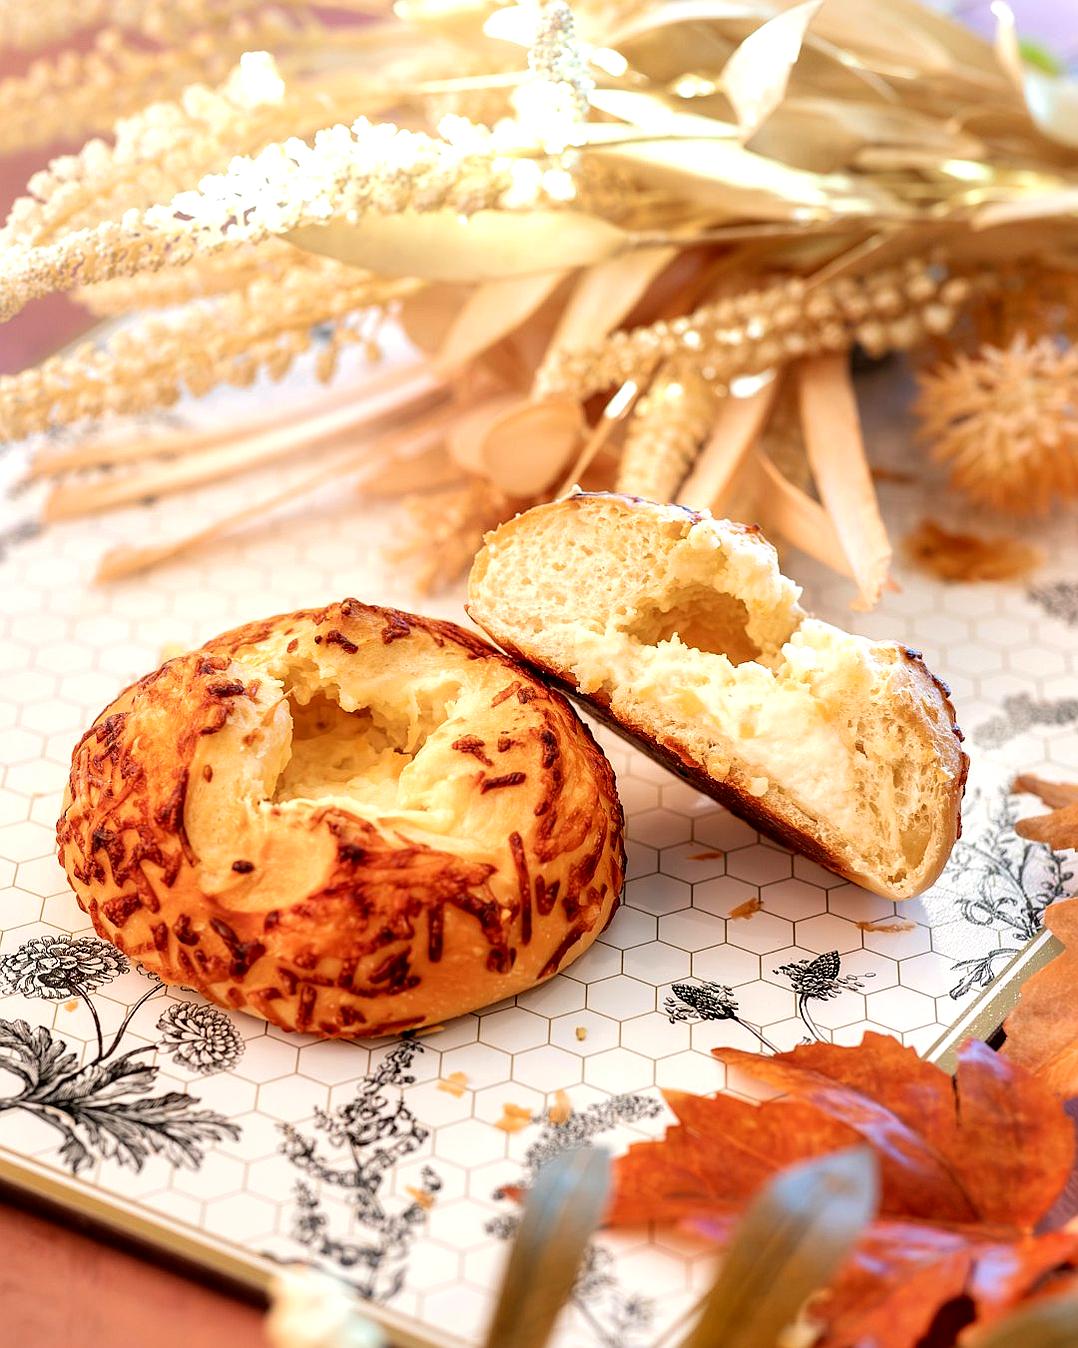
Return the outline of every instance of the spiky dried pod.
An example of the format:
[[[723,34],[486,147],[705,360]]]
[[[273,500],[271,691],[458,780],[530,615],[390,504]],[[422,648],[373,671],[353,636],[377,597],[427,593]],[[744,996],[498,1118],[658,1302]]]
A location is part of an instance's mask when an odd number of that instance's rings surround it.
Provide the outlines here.
[[[1021,333],[1004,348],[986,346],[974,355],[963,354],[919,375],[920,395],[917,404],[921,438],[930,446],[932,456],[949,467],[952,483],[980,503],[1010,513],[1045,513],[1056,500],[1078,499],[1078,352],[1045,336],[1033,343]]]

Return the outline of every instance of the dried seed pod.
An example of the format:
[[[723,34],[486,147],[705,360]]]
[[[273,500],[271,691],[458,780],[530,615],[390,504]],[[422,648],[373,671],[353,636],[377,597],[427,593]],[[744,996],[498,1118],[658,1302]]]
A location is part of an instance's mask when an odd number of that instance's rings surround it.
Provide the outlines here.
[[[716,397],[712,388],[694,368],[682,365],[665,368],[637,404],[630,421],[617,479],[617,490],[657,502],[666,502],[672,499],[704,442],[715,415]]]

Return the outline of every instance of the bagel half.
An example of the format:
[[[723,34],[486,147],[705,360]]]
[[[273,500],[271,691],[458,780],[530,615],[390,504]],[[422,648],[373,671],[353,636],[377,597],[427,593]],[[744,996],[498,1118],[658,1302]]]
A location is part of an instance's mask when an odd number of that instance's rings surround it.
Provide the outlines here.
[[[609,763],[567,701],[477,637],[454,625],[347,601],[242,627],[166,664],[124,691],[76,746],[58,834],[59,854],[73,889],[100,934],[168,982],[186,984],[226,1007],[252,1012],[284,1028],[361,1038],[427,1026],[522,991],[557,972],[587,948],[613,915],[623,878],[622,816]]]
[[[800,589],[779,572],[776,551],[755,528],[714,519],[708,514],[616,495],[582,493],[531,509],[489,534],[470,574],[468,612],[502,647],[566,687],[662,762],[761,830],[876,893],[898,900],[919,893],[940,874],[960,829],[960,807],[967,766],[947,689],[913,652],[895,643],[874,643],[807,616],[798,604]]]

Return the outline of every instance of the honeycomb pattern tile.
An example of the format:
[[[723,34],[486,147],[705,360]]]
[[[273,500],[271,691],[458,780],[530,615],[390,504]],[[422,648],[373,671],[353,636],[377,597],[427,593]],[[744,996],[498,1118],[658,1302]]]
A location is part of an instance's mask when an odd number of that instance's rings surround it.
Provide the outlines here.
[[[901,588],[874,614],[850,614],[848,583],[797,557],[790,564],[820,616],[921,648],[954,687],[973,760],[964,841],[944,878],[921,900],[896,906],[773,844],[601,727],[595,733],[612,758],[628,820],[628,877],[622,906],[593,949],[545,985],[410,1042],[328,1044],[204,1007],[193,994],[160,988],[132,969],[53,997],[26,979],[0,996],[0,1019],[38,1027],[83,1064],[136,1052],[147,1097],[173,1096],[184,1142],[132,1152],[89,1145],[78,1172],[116,1203],[279,1259],[339,1259],[359,1290],[421,1320],[479,1338],[517,1211],[505,1193],[567,1142],[620,1147],[663,1128],[662,1090],[761,1092],[744,1073],[724,1070],[712,1048],[789,1049],[810,1038],[856,1045],[866,1032],[889,1034],[924,1052],[1028,938],[1044,904],[1074,884],[1075,859],[1034,851],[1018,864],[1012,824],[1027,804],[1005,790],[1016,769],[1078,775],[1078,633],[1065,606],[1009,585],[939,585],[899,565]],[[115,588],[89,588],[86,579],[105,545],[177,532],[192,511],[213,517],[304,471],[294,466],[58,528],[13,545],[0,570],[0,956],[13,957],[62,936],[93,937],[53,856],[53,827],[72,747],[85,724],[128,681],[158,663],[164,643],[192,644],[252,616],[355,594],[380,602],[416,607],[406,573],[383,557],[396,526],[392,510],[365,511],[347,492],[327,489],[273,528],[255,528]],[[561,1348],[592,1348],[601,1338],[643,1348],[683,1314],[711,1275],[708,1249],[676,1230],[598,1240],[580,1304],[565,1315]],[[0,1109],[0,1148],[70,1174],[54,1128],[28,1108]],[[1053,560],[1041,588],[1074,586],[1078,551],[1062,532],[1043,541]],[[883,484],[884,510],[899,537],[925,510],[914,489]],[[899,466],[908,450],[889,422],[869,426],[880,461]],[[978,859],[987,849],[1022,905],[1000,902]],[[459,593],[423,602],[429,611],[460,619]],[[258,389],[269,407],[296,394],[290,383]],[[229,394],[200,408],[202,417],[226,415]]]

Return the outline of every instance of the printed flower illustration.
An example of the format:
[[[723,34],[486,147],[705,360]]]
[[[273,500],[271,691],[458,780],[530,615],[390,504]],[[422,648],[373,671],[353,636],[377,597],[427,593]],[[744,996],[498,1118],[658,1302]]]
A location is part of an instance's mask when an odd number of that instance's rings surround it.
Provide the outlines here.
[[[127,958],[111,945],[93,938],[76,938],[65,935],[32,938],[25,942],[14,952],[0,957],[0,989],[6,992],[53,1000],[60,1000],[94,991],[129,969]]]
[[[537,1112],[531,1121],[541,1127],[538,1135],[529,1145],[523,1157],[524,1171],[510,1210],[498,1213],[485,1224],[486,1232],[500,1240],[513,1240],[521,1223],[520,1191],[529,1189],[547,1164],[566,1151],[592,1146],[602,1135],[622,1125],[656,1118],[662,1110],[659,1100],[640,1093],[617,1094],[572,1111],[566,1119],[555,1123],[548,1112]],[[656,1304],[643,1294],[626,1290],[618,1279],[614,1255],[603,1245],[592,1241],[586,1249],[571,1298],[575,1311],[589,1324],[595,1342],[603,1348],[631,1348],[651,1339],[649,1332]],[[508,1198],[510,1191],[501,1186],[491,1195],[497,1202]]]
[[[1060,727],[1069,725],[1078,719],[1078,697],[1035,698],[1026,691],[1005,696],[1001,701],[1001,712],[973,728],[973,742],[983,748],[997,748],[1038,726]]]
[[[131,1022],[145,1003],[165,991],[157,978],[130,1004],[107,1045],[91,993],[130,968],[125,956],[103,940],[57,936],[31,938],[0,960],[0,992],[53,1001],[78,997],[91,1018],[97,1044],[70,1050],[67,1042],[47,1026],[32,1026],[26,1021],[0,1018],[0,1066],[21,1085],[14,1094],[0,1097],[0,1114],[17,1110],[32,1115],[60,1136],[59,1158],[77,1175],[98,1160],[110,1160],[138,1172],[152,1156],[162,1156],[172,1165],[198,1170],[211,1143],[241,1135],[237,1126],[215,1111],[197,1109],[198,1099],[183,1092],[153,1093],[159,1068],[140,1059],[153,1046],[145,1044],[120,1052]]]
[[[860,976],[841,973],[841,960],[838,951],[829,951],[814,957],[808,957],[779,966],[774,972],[785,976],[790,982],[797,997],[798,1013],[814,1038],[823,1041],[825,1037],[815,1024],[808,1009],[808,1003],[813,1000],[828,1000],[836,998],[846,991],[859,992],[864,989],[864,980],[875,976],[871,971]]]
[[[953,971],[959,977],[949,993],[954,1000],[990,984],[1002,966],[1042,929],[1045,908],[1070,893],[1076,872],[1068,856],[1041,842],[1022,838],[1014,831],[1020,808],[1019,797],[1005,792],[985,803],[985,828],[968,832],[956,844],[937,890],[969,924],[999,932],[999,948],[954,963]],[[985,798],[975,791],[968,797],[967,812],[972,813]],[[1071,699],[1070,716],[1078,716],[1078,699]]]
[[[839,995],[842,989],[840,985],[840,958],[837,951],[830,951],[813,958],[807,958],[780,966],[774,971],[787,977],[791,983],[794,991],[799,996],[827,1000]]]
[[[1051,616],[1070,626],[1078,626],[1078,583],[1066,579],[1056,582],[1035,587],[1029,591],[1029,598]]]
[[[174,1061],[197,1073],[204,1075],[228,1069],[235,1065],[243,1049],[242,1039],[227,1015],[214,1007],[200,1004],[174,1003],[167,1008],[157,1021],[157,1029],[161,1035],[161,1046],[168,1051]]]
[[[419,1121],[407,1103],[402,1090],[417,1079],[411,1069],[414,1059],[426,1050],[417,1040],[405,1038],[394,1045],[370,1075],[358,1084],[355,1097],[330,1111],[315,1110],[313,1135],[306,1135],[290,1124],[280,1124],[283,1137],[281,1151],[298,1170],[291,1236],[314,1255],[345,1268],[350,1285],[365,1300],[389,1301],[403,1287],[409,1248],[419,1233],[443,1181],[429,1165],[421,1168],[418,1186],[407,1190],[411,1200],[404,1204],[394,1199],[387,1182],[395,1165],[418,1150],[430,1137],[430,1129]],[[350,1230],[336,1234],[324,1199],[335,1190],[348,1196],[353,1214]]]
[[[743,1027],[767,1048],[775,1051],[774,1047],[759,1028],[746,1021],[740,1016],[737,1002],[730,987],[714,983],[679,983],[672,986],[673,995],[666,998],[664,1006],[671,1024],[686,1021],[731,1020]]]
[[[696,984],[680,983],[673,985],[673,995],[667,998],[664,1005],[671,1023],[701,1019],[738,1019],[738,1007],[731,990],[728,986],[711,983]]]

